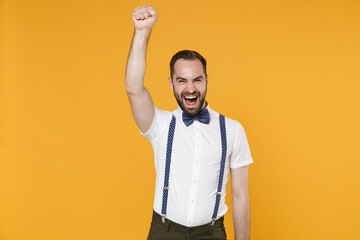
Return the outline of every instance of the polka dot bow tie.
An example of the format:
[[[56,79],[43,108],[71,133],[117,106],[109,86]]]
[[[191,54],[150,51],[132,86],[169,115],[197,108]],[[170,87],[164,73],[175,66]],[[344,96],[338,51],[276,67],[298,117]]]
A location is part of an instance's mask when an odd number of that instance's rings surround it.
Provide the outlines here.
[[[188,126],[192,124],[194,120],[197,120],[202,123],[207,124],[210,122],[210,116],[208,111],[209,110],[205,108],[196,115],[194,116],[189,116],[183,112],[182,115],[183,121],[186,126]]]

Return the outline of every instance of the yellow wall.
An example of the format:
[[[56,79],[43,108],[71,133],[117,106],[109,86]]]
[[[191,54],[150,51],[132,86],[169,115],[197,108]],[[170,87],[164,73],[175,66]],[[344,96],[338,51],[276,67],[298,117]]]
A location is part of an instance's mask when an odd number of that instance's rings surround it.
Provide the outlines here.
[[[255,240],[340,239],[353,240],[360,239],[359,221],[360,211],[360,156],[359,152],[360,120],[360,2],[356,0],[293,0],[216,1],[196,0],[167,1],[75,0],[56,1],[44,0],[3,0],[0,20],[1,32],[0,151],[1,162],[0,240],[78,240],[145,239],[149,229],[152,211],[155,177],[152,148],[146,138],[140,135],[131,115],[124,87],[124,70],[133,30],[131,14],[134,7],[145,4],[154,4],[160,17],[151,36],[147,58],[146,84],[157,107],[168,110],[176,109],[176,103],[167,82],[169,60],[174,52],[186,48],[198,50],[208,61],[209,82],[208,100],[212,108],[241,122],[247,134],[254,161],[250,168],[250,191],[252,224],[251,237]],[[234,239],[231,211],[225,217],[229,239]],[[231,203],[230,193],[226,202]]]

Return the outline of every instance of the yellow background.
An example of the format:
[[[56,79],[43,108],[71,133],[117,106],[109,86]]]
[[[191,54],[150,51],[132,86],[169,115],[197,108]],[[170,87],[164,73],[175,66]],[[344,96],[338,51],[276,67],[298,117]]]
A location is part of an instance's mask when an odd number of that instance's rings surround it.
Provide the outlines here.
[[[360,152],[360,96],[360,0],[283,0],[223,1],[189,0],[173,1],[67,0],[63,1],[45,0],[2,0],[0,14],[1,73],[0,138],[1,177],[0,214],[0,240],[88,240],[145,239],[149,230],[153,201],[155,177],[152,148],[146,138],[141,136],[132,118],[124,86],[125,65],[133,31],[131,15],[133,8],[145,4],[153,4],[158,11],[159,19],[150,39],[145,83],[157,107],[166,110],[176,109],[176,103],[167,81],[169,60],[176,51],[183,49],[195,49],[207,58],[209,78],[208,101],[213,109],[239,121],[245,128],[254,162],[250,167],[251,239],[258,240],[337,239],[360,240]],[[231,210],[225,217],[228,237],[234,239]],[[231,206],[230,184],[226,201]]]

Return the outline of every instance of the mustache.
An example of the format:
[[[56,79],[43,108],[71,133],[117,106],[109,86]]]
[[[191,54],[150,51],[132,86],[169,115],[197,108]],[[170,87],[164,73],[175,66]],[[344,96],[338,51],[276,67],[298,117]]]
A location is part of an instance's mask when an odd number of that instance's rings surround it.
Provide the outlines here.
[[[190,95],[195,95],[199,97],[201,96],[200,92],[198,91],[194,91],[193,93],[187,92],[185,92],[181,93],[181,97],[190,96],[188,95],[192,96]]]

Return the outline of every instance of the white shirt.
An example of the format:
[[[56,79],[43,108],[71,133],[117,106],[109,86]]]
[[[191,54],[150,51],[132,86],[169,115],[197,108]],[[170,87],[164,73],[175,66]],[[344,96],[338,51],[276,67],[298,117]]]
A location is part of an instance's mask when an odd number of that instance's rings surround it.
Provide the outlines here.
[[[172,116],[176,116],[176,125],[174,137],[170,171],[167,211],[166,217],[172,221],[189,227],[193,227],[211,222],[213,212],[215,207],[216,195],[218,185],[222,150],[219,120],[219,113],[212,110],[207,106],[210,116],[210,120],[209,124],[204,124],[195,120],[192,124],[187,127],[182,120],[182,111],[179,106],[176,111],[171,112],[159,110],[155,106],[155,115],[151,126],[147,132],[142,134],[146,136],[152,144],[155,158],[156,180],[154,206],[155,213],[161,214],[163,190],[165,166],[168,131]],[[245,133],[242,126],[239,122],[225,117],[227,140],[227,152],[221,198],[217,218],[219,218],[227,212],[228,208],[225,203],[226,187],[230,168],[236,168],[244,166],[253,162]]]

